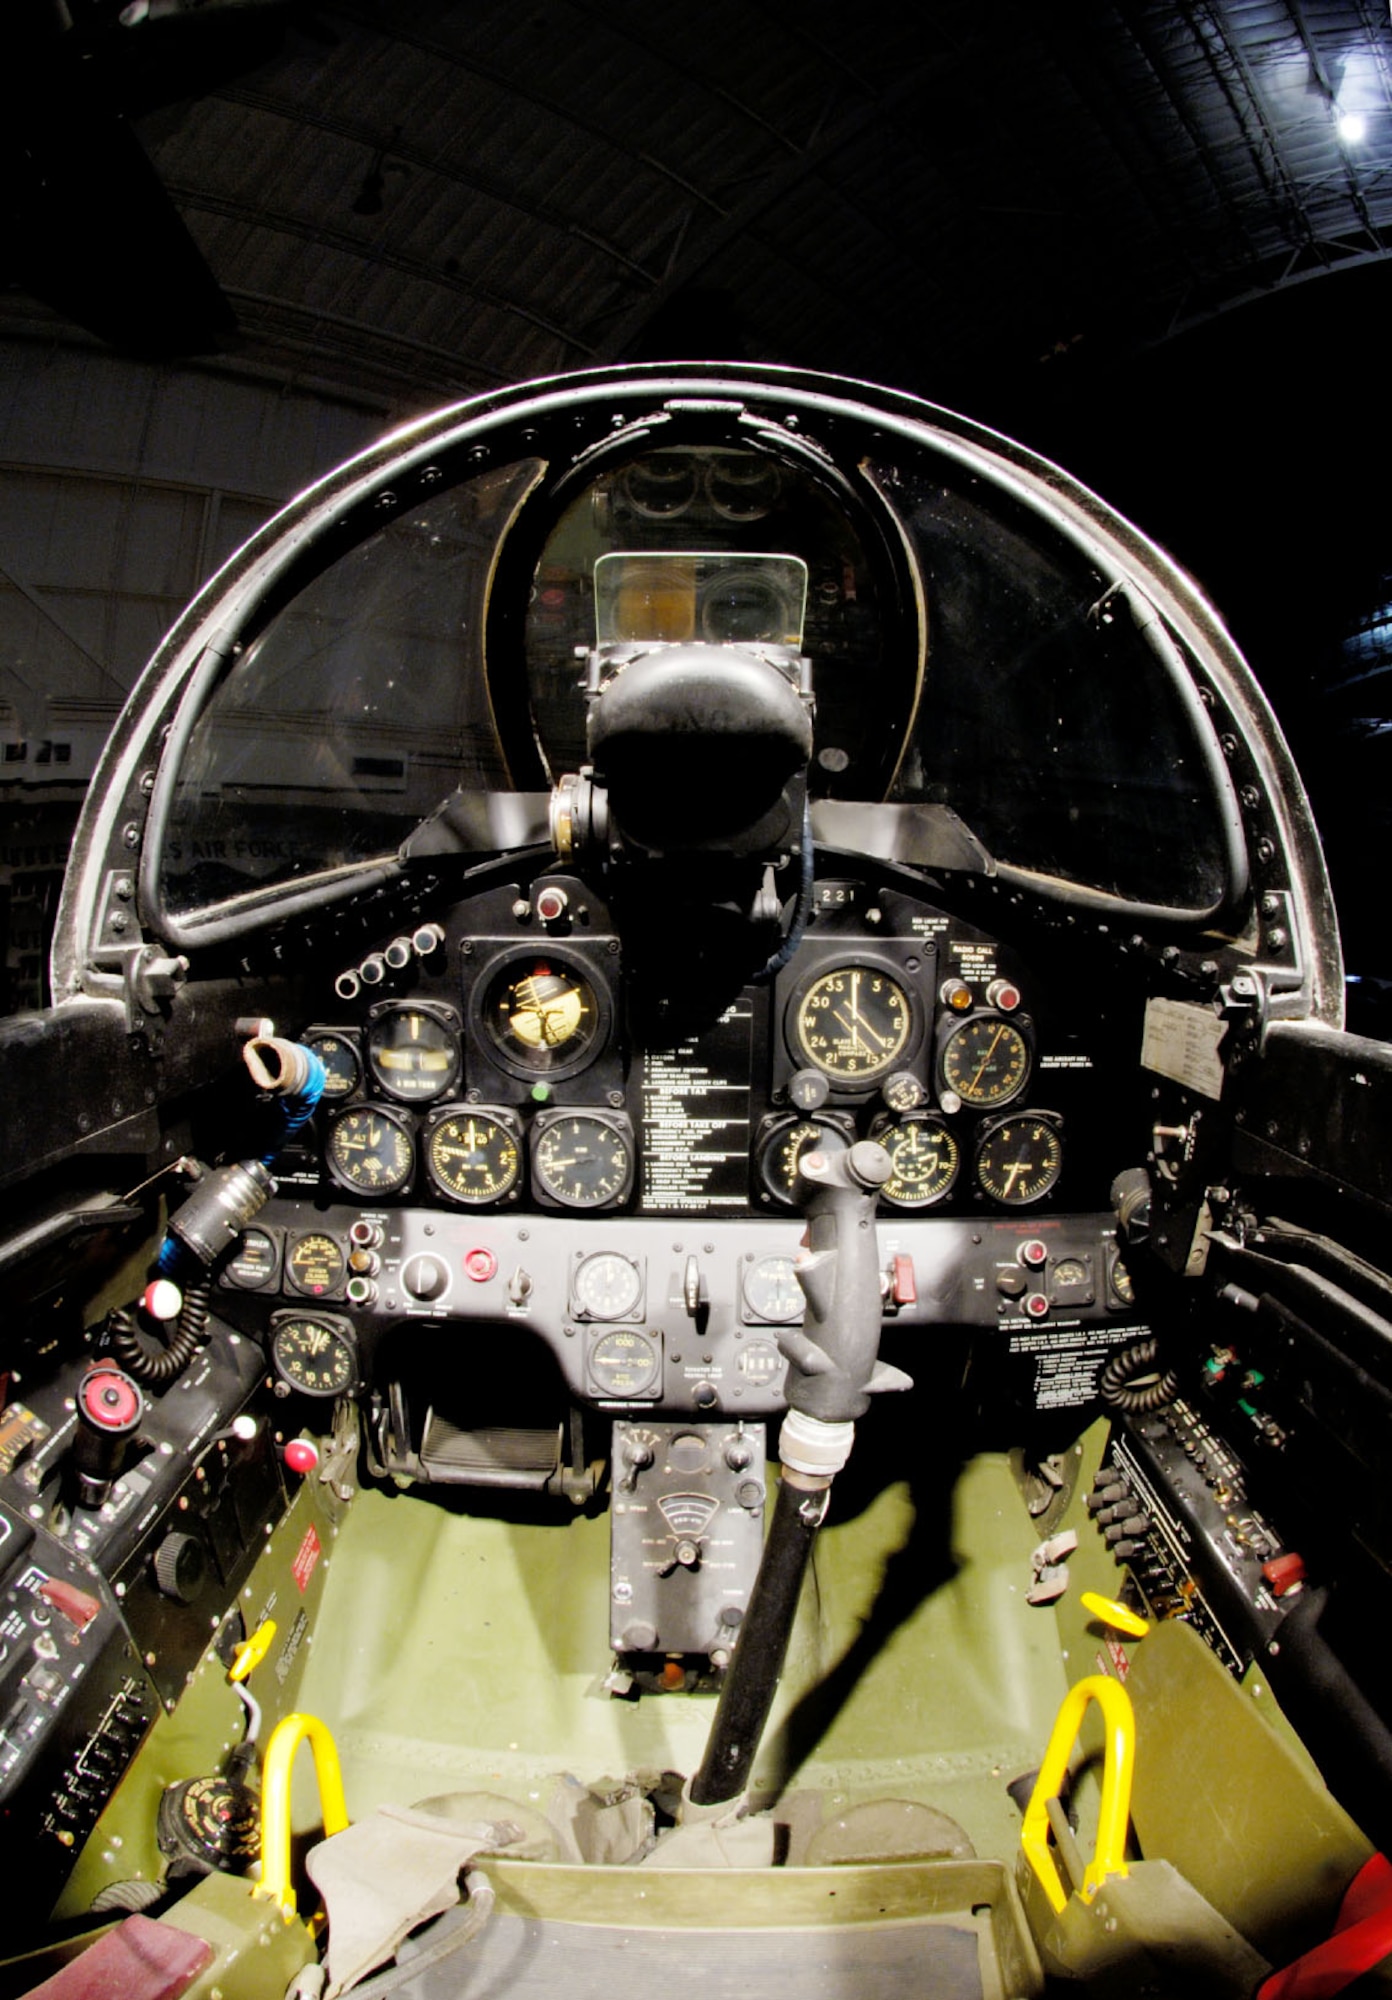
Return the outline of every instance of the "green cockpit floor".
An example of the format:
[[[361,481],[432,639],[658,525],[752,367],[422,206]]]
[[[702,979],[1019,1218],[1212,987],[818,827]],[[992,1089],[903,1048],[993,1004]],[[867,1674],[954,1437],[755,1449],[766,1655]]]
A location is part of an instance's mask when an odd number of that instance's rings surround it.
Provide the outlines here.
[[[608,1668],[608,1514],[526,1522],[441,1506],[415,1496],[366,1491],[354,1500],[332,1548],[326,1596],[298,1706],[328,1722],[338,1743],[351,1815],[451,1792],[485,1792],[537,1802],[549,1777],[567,1772],[587,1783],[649,1770],[690,1773],[700,1761],[716,1698],[683,1694],[614,1698],[602,1686]],[[1039,1540],[1004,1456],[979,1455],[934,1496],[899,1483],[845,1496],[848,1506],[821,1531],[770,1725],[753,1771],[756,1792],[816,1787],[836,1806],[875,1797],[923,1801],[958,1821],[981,1857],[1009,1858],[1018,1844],[1019,1816],[1005,1786],[1038,1763],[1068,1678],[1052,1610],[1029,1606],[1030,1553]]]

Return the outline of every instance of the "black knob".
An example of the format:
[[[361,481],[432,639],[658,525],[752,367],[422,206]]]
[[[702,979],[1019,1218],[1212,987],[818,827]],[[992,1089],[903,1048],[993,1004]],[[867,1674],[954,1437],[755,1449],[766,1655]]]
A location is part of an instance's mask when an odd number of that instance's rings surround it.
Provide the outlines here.
[[[428,1254],[420,1254],[410,1258],[403,1269],[402,1280],[405,1290],[422,1302],[430,1302],[442,1296],[449,1284],[449,1269],[441,1258]]]
[[[158,1548],[154,1561],[155,1576],[158,1587],[164,1595],[181,1604],[190,1604],[197,1594],[206,1569],[206,1556],[201,1542],[192,1534],[175,1531],[168,1534]]]

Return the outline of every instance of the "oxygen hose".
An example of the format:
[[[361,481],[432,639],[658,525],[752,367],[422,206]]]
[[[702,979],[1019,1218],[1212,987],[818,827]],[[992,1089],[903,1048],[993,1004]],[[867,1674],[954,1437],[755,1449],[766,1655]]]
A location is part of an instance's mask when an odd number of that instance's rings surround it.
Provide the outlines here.
[[[790,1407],[780,1434],[781,1485],[766,1546],[701,1765],[687,1786],[687,1803],[698,1808],[724,1807],[744,1792],[781,1674],[804,1575],[827,1507],[832,1479],[849,1458],[857,1418],[866,1411],[871,1393],[910,1386],[908,1377],[878,1360],[882,1307],[874,1214],[877,1192],[893,1171],[887,1153],[875,1142],[861,1141],[844,1150],[813,1152],[800,1161],[809,1219],[809,1254],[795,1269],[807,1302],[804,1327],[785,1329],[778,1341],[790,1363],[787,1396]]]
[[[143,1334],[130,1310],[117,1310],[108,1317],[108,1341],[123,1366],[137,1380],[151,1386],[167,1384],[182,1372],[202,1344],[212,1302],[209,1270],[276,1190],[270,1167],[285,1144],[310,1118],[324,1089],[326,1071],[319,1056],[303,1045],[269,1034],[256,1034],[243,1045],[243,1059],[255,1084],[275,1099],[276,1124],[261,1156],[212,1170],[198,1168],[195,1186],[171,1219],[156,1260],[157,1275],[178,1282],[184,1294],[174,1337],[163,1346]]]

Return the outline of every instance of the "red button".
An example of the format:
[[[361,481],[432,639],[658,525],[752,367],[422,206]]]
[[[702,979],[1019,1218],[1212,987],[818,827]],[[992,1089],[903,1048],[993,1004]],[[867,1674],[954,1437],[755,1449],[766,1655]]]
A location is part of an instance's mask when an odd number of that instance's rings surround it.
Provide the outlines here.
[[[465,1256],[463,1262],[466,1275],[474,1282],[486,1282],[496,1274],[498,1265],[496,1256],[491,1250],[481,1247],[470,1250]]]
[[[98,1365],[85,1376],[79,1387],[77,1399],[82,1413],[96,1428],[115,1434],[124,1434],[134,1429],[143,1415],[144,1405],[140,1391],[130,1377],[115,1368]]]
[[[307,1439],[294,1439],[287,1444],[284,1451],[284,1462],[289,1470],[301,1476],[306,1476],[316,1470],[320,1461],[318,1449],[313,1442]]]
[[[1047,1261],[1047,1245],[1039,1239],[1029,1239],[1021,1245],[1018,1253],[1022,1263],[1031,1268],[1039,1268]]]
[[[895,1303],[901,1306],[916,1303],[917,1297],[913,1259],[909,1254],[896,1253],[893,1259],[892,1296]]]
[[[1025,1311],[1032,1317],[1041,1318],[1047,1314],[1050,1308],[1050,1303],[1046,1295],[1037,1292],[1029,1295],[1025,1302]]]

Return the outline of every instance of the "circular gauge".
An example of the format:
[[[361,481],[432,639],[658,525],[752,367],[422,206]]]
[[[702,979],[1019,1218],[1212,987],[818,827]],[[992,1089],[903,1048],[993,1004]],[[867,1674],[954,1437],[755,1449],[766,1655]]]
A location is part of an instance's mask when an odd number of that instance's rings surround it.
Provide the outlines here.
[[[329,1126],[325,1154],[329,1171],[340,1184],[356,1194],[383,1197],[399,1192],[410,1178],[414,1158],[412,1136],[398,1115],[377,1106],[355,1108],[337,1113]]]
[[[367,1064],[374,1080],[384,1093],[404,1102],[420,1102],[439,1097],[457,1081],[461,1061],[458,1038],[440,1017],[410,1005],[386,1009],[371,1022],[366,1039]]]
[[[896,978],[877,965],[849,964],[820,974],[800,989],[790,1012],[789,1033],[794,1052],[837,1084],[854,1087],[877,1079],[901,1065],[913,1040],[914,1016],[911,998]]]
[[[601,1026],[601,1008],[595,988],[578,970],[550,955],[510,961],[489,983],[483,1004],[485,1025],[505,1065],[520,1074],[557,1076],[570,1074],[584,1065],[596,1048]]]
[[[943,1087],[956,1093],[963,1102],[978,1108],[992,1108],[1006,1103],[1019,1094],[1028,1080],[1030,1065],[1029,1047],[1021,1030],[1011,1022],[994,1015],[979,1015],[952,1029],[943,1046],[940,1065]]]
[[[977,1148],[976,1175],[979,1186],[994,1200],[1007,1206],[1026,1206],[1042,1200],[1057,1184],[1063,1165],[1063,1143],[1057,1127],[1046,1118],[1024,1114],[1002,1120],[986,1130]]]
[[[918,1109],[926,1103],[928,1094],[925,1084],[910,1071],[898,1071],[887,1077],[881,1085],[881,1095],[886,1105],[895,1112],[904,1113]]]
[[[563,1113],[538,1133],[533,1148],[533,1173],[537,1193],[563,1207],[585,1209],[611,1205],[625,1197],[631,1180],[633,1157],[629,1139],[618,1125],[592,1114]]]
[[[898,1206],[908,1208],[928,1207],[942,1200],[954,1185],[960,1166],[960,1147],[948,1128],[936,1118],[910,1116],[878,1135],[890,1158],[893,1171],[881,1191],[884,1197]]]
[[[780,1201],[790,1206],[796,1206],[798,1167],[803,1155],[822,1146],[830,1145],[839,1151],[850,1142],[840,1126],[820,1118],[789,1118],[776,1125],[759,1147],[758,1171],[765,1188]]]
[[[278,1274],[279,1258],[274,1239],[263,1230],[252,1228],[243,1231],[238,1238],[232,1255],[221,1271],[222,1282],[237,1289],[260,1290],[271,1284]]]
[[[343,1395],[353,1384],[357,1372],[352,1342],[345,1329],[332,1322],[305,1315],[284,1318],[272,1329],[271,1358],[280,1379],[302,1394],[318,1397]]]
[[[311,1232],[290,1239],[286,1255],[286,1276],[293,1288],[307,1295],[318,1297],[335,1290],[343,1282],[347,1268],[347,1256],[341,1244],[334,1238],[322,1232]]]
[[[656,1342],[646,1333],[635,1330],[612,1330],[598,1337],[588,1356],[590,1373],[599,1394],[624,1399],[651,1393],[659,1378],[659,1353]]]
[[[484,1205],[504,1199],[517,1184],[521,1166],[520,1140],[497,1116],[462,1107],[442,1115],[430,1129],[424,1145],[425,1164],[432,1183],[446,1198],[469,1205]]]
[[[332,1031],[324,1031],[307,1037],[306,1045],[319,1056],[325,1071],[323,1099],[332,1101],[350,1096],[361,1082],[361,1066],[356,1048],[346,1036]]]
[[[745,1270],[742,1287],[747,1319],[780,1324],[796,1321],[802,1317],[805,1309],[805,1299],[796,1278],[794,1261],[791,1257],[774,1255],[760,1258]]]
[[[622,1318],[633,1312],[641,1297],[642,1279],[640,1271],[628,1257],[613,1251],[603,1251],[584,1257],[574,1273],[573,1290],[576,1309],[595,1319],[609,1320]]]

